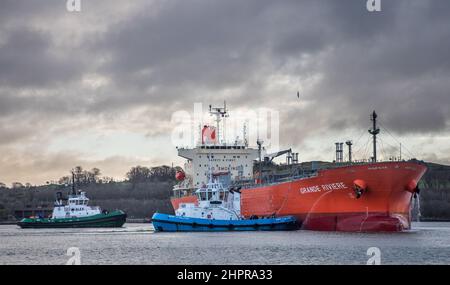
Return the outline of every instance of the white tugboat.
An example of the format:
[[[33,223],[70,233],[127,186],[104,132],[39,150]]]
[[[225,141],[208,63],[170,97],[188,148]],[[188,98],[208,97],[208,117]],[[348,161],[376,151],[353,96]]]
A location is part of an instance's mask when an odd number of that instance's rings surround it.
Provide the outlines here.
[[[126,220],[126,215],[122,210],[117,210],[112,212],[102,211],[100,207],[96,206],[92,207],[88,205],[90,199],[86,197],[86,193],[81,191],[75,191],[75,185],[73,182],[72,187],[72,192],[68,197],[67,202],[65,205],[61,192],[58,192],[51,218],[39,217],[32,217],[23,219],[17,224],[22,228],[68,228],[91,227],[122,227]]]
[[[230,191],[224,187],[222,183],[218,179],[214,179],[211,172],[210,173],[209,180],[207,184],[198,189],[195,193],[198,199],[198,206],[194,203],[181,203],[179,208],[175,212],[175,216],[217,220],[237,220],[241,219],[240,210],[240,193],[238,190]]]

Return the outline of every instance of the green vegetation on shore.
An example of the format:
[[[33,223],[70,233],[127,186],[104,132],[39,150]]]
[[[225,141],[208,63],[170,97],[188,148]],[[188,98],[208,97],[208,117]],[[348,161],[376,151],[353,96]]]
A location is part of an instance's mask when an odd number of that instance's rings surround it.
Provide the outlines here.
[[[431,163],[427,163],[428,170],[419,183],[419,188],[421,189],[420,196],[421,216],[427,219],[434,219],[438,220],[442,219],[446,220],[450,220],[450,166]]]
[[[175,173],[177,168],[162,166],[150,168],[139,166],[135,166],[126,175],[126,180],[122,182],[116,182],[110,178],[100,178],[100,170],[98,169],[87,171],[80,167],[76,167],[74,171],[77,188],[87,192],[87,194],[90,199],[90,205],[96,205],[109,210],[120,209],[125,211],[130,219],[137,218],[145,218],[150,217],[156,211],[172,213],[173,211],[170,202],[170,196],[172,192],[172,188],[175,183]],[[11,188],[0,187],[0,221],[13,219],[16,211],[21,210],[45,208],[52,208],[57,191],[67,194],[71,191],[71,180],[70,176],[66,176],[59,179],[57,183],[53,183],[41,186],[36,186],[24,185],[20,183],[13,183]]]

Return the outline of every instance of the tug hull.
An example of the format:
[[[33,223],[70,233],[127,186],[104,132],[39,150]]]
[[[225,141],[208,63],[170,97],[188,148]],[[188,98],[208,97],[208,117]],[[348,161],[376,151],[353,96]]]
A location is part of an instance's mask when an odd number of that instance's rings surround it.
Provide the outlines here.
[[[18,224],[21,228],[105,228],[122,227],[126,220],[126,214],[122,211],[118,210],[110,213],[94,215],[94,216],[74,218],[53,219],[47,218],[26,218],[21,220]]]
[[[233,220],[217,220],[185,217],[163,214],[159,213],[155,213],[152,218],[152,223],[156,232],[201,232],[234,231],[280,231],[295,230],[299,228],[298,224],[295,218],[291,216],[275,218],[257,219]]]

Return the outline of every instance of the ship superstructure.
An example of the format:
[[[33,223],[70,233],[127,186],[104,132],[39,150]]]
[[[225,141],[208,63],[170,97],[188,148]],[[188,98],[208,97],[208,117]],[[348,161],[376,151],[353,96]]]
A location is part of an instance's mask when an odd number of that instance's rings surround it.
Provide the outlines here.
[[[224,103],[224,107],[214,108],[211,105],[209,110],[211,115],[215,116],[216,126],[204,125],[201,131],[202,136],[196,147],[192,148],[178,148],[178,155],[186,159],[183,173],[178,173],[177,177],[179,182],[174,188],[173,196],[176,198],[186,197],[193,194],[196,189],[208,183],[208,171],[210,162],[213,175],[218,177],[222,183],[226,184],[230,181],[248,180],[253,178],[253,170],[254,160],[259,156],[259,150],[255,148],[249,147],[248,141],[245,136],[245,130],[243,139],[236,138],[233,142],[227,142],[224,137],[225,128],[221,131],[220,123],[222,119],[228,116],[228,111]]]
[[[64,203],[59,191],[59,193],[54,205],[54,209],[52,215],[52,219],[65,218],[71,218],[86,217],[101,214],[101,209],[97,206],[92,206],[94,207],[88,205],[89,200],[86,196],[86,192],[79,191],[78,193],[74,193],[68,196],[68,204],[64,204]]]

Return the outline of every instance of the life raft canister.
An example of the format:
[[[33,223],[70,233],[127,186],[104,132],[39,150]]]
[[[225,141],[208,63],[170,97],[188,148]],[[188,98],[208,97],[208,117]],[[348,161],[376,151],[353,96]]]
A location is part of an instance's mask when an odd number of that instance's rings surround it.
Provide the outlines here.
[[[177,171],[175,177],[177,181],[183,181],[185,178],[185,173],[182,171]]]
[[[367,184],[364,180],[358,179],[357,179],[353,181],[353,186],[355,193],[357,199],[361,197],[363,193],[367,191]]]

